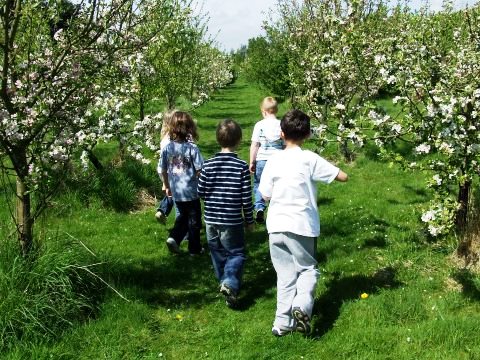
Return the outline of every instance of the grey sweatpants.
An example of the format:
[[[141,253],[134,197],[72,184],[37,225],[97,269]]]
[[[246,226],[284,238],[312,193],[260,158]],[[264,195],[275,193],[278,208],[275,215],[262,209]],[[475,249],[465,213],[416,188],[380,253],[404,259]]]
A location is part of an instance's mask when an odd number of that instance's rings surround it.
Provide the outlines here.
[[[316,284],[320,274],[316,267],[317,263],[315,258],[316,242],[316,238],[302,236],[291,233],[285,232],[283,233],[273,233],[269,234],[269,242],[271,259],[277,274],[277,306],[274,326],[283,329],[290,329],[295,326],[293,318],[291,314],[292,308],[297,307],[301,308],[311,318],[313,308]]]

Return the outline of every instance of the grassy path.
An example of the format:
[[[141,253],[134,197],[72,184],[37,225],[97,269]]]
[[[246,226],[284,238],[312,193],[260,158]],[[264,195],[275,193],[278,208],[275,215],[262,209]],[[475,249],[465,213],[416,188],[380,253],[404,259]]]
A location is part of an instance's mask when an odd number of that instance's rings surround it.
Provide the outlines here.
[[[112,284],[130,301],[126,302],[112,292],[105,297],[98,315],[87,323],[78,324],[51,344],[24,344],[11,352],[7,358],[59,359],[321,359],[480,359],[480,310],[478,290],[465,291],[449,277],[455,272],[445,257],[452,249],[424,244],[419,233],[418,207],[429,198],[421,189],[421,177],[399,171],[362,154],[353,165],[339,164],[350,176],[350,183],[321,186],[319,192],[322,232],[318,247],[319,268],[322,274],[317,291],[313,336],[307,339],[298,334],[276,339],[270,334],[275,308],[275,275],[270,262],[265,228],[261,226],[247,239],[249,256],[246,266],[241,308],[237,311],[228,310],[219,294],[209,257],[170,256],[164,243],[167,230],[155,222],[152,209],[129,214],[116,213],[94,203],[86,209],[73,201],[61,218],[51,218],[45,224],[52,236],[66,232],[83,241],[103,260],[107,261]],[[258,104],[266,93],[240,80],[195,112],[200,128],[200,146],[205,158],[210,157],[217,149],[214,132],[217,121],[231,116],[242,124],[244,135],[240,156],[247,160],[249,141],[254,122],[259,119]],[[325,156],[335,162],[335,154],[331,149]],[[471,284],[463,278],[465,290]],[[369,295],[367,299],[360,299],[362,292]],[[173,223],[172,215],[167,228]]]

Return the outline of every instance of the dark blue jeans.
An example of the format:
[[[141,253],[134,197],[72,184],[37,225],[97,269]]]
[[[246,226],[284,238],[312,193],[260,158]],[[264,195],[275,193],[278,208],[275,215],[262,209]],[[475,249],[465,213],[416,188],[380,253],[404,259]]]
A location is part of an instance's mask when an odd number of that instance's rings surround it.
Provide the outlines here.
[[[201,204],[199,199],[196,200],[183,202],[174,201],[177,208],[178,214],[176,218],[174,226],[170,232],[169,236],[175,240],[178,246],[188,233],[189,240],[188,249],[191,254],[197,254],[201,252],[200,235],[200,230],[202,225],[201,216]]]
[[[230,226],[206,224],[206,235],[214,269],[217,278],[221,284],[225,284],[238,293],[241,285],[241,280],[243,273],[244,263],[246,259],[245,250],[244,225],[238,225]]]
[[[266,206],[261,194],[258,190],[258,189],[263,171],[266,163],[266,160],[259,160],[261,161],[256,161],[255,167],[255,171],[253,184],[254,200],[254,210],[256,211],[261,210],[265,210]]]

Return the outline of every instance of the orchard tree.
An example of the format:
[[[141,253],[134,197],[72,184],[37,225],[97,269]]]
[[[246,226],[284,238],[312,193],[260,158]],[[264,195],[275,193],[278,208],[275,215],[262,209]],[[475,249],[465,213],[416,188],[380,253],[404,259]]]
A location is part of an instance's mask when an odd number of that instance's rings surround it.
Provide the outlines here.
[[[246,60],[244,67],[248,81],[257,83],[273,93],[273,95],[282,98],[288,98],[291,94],[291,87],[289,75],[289,59],[286,32],[279,28],[282,23],[278,23],[264,26],[267,32],[266,36],[260,36],[249,40],[246,52]]]
[[[382,1],[352,1],[306,0],[300,5],[296,1],[286,0],[280,3],[282,18],[288,31],[288,43],[291,62],[290,68],[290,76],[296,102],[309,111],[318,122],[317,133],[322,148],[329,141],[339,142],[342,154],[347,161],[354,160],[356,147],[363,146],[366,138],[363,129],[367,110],[377,94],[381,83],[378,74],[378,60],[375,56],[375,45],[383,32],[381,21],[389,11]]]
[[[403,115],[396,118],[373,111],[369,114],[378,128],[378,144],[383,147],[383,155],[401,162],[413,169],[424,170],[431,174],[428,186],[434,191],[434,199],[421,217],[432,236],[444,235],[453,229],[464,230],[468,219],[468,208],[473,180],[478,176],[480,169],[480,17],[480,6],[454,13],[451,4],[447,4],[443,11],[438,13],[430,13],[426,10],[413,16],[401,11],[393,13],[389,26],[395,30],[395,35],[385,37],[382,49],[385,55],[381,71],[384,80],[394,84],[399,94],[393,101],[402,106]],[[400,139],[409,142],[413,150],[413,160],[394,151],[390,144]]]
[[[142,20],[136,9],[144,2],[135,0],[102,1],[82,1],[78,3],[74,14],[65,20],[63,2],[39,0],[9,0],[3,2],[0,11],[0,54],[1,58],[0,117],[0,165],[4,175],[14,175],[16,179],[16,214],[12,214],[23,254],[28,254],[32,246],[34,222],[46,205],[46,201],[56,189],[69,159],[87,144],[111,136],[110,123],[97,115],[109,113],[108,108],[120,108],[110,92],[116,79],[122,74],[120,63],[135,48],[141,45],[140,39],[134,35],[135,28]],[[52,23],[55,31],[52,36]]]

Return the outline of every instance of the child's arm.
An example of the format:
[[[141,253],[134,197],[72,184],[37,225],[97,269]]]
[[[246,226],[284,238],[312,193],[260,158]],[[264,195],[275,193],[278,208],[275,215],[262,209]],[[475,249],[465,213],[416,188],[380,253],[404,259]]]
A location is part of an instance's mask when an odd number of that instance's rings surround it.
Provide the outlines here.
[[[260,143],[258,142],[252,141],[250,149],[250,163],[249,168],[251,173],[254,173],[255,171],[255,167],[256,159],[259,147],[260,147]]]
[[[167,170],[162,170],[162,180],[165,188],[166,196],[172,196],[172,195],[168,178],[168,174]]]
[[[344,172],[341,170],[339,170],[339,172],[336,177],[335,180],[341,182],[346,182],[348,179],[348,175]]]
[[[252,193],[251,184],[251,176],[249,170],[246,165],[242,172],[242,177],[240,187],[241,185],[242,199],[242,206],[243,214],[246,226],[248,230],[252,230],[254,222],[253,215]]]
[[[207,179],[205,172],[205,171],[204,167],[200,172],[200,175],[198,179],[198,183],[197,190],[199,197],[204,199],[205,197],[205,187]]]

